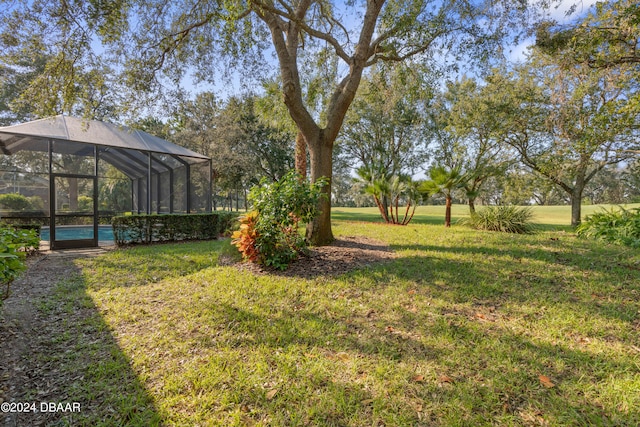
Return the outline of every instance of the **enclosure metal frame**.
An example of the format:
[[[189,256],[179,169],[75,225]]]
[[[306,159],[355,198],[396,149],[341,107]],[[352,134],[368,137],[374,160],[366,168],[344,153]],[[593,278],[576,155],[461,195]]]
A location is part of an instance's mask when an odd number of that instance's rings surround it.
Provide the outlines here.
[[[131,181],[131,205],[132,213],[161,213],[161,198],[162,194],[161,175],[168,172],[169,183],[168,206],[169,213],[175,213],[174,188],[175,182],[174,169],[185,167],[185,197],[181,212],[192,213],[192,193],[193,187],[191,182],[192,166],[207,167],[208,181],[203,187],[206,193],[206,198],[204,210],[209,213],[212,209],[212,163],[210,158],[195,153],[191,156],[169,152],[146,150],[136,147],[124,147],[77,140],[14,132],[9,128],[0,128],[0,137],[5,136],[5,139],[0,139],[0,148],[3,155],[12,155],[22,150],[44,152],[44,142],[48,156],[49,205],[50,249],[62,249],[98,246],[99,203],[99,162],[104,161],[122,172]],[[56,213],[55,177],[77,178],[93,180],[93,212],[85,215],[93,217],[93,239],[63,240],[56,239],[56,217],[65,216]],[[80,144],[93,151],[93,153],[83,149],[73,153],[74,155],[92,157],[94,162],[92,174],[81,174],[54,172],[54,144],[58,142]],[[37,148],[20,148],[12,152],[7,147],[21,141],[33,142],[37,145],[42,144]],[[157,207],[152,211],[153,199],[153,176],[157,177],[156,191]],[[146,206],[142,208],[142,181],[146,177]],[[173,167],[159,157],[166,156],[177,161]],[[86,216],[83,214],[75,214],[74,216]],[[186,160],[193,159],[193,163]],[[137,192],[137,198],[133,195]]]

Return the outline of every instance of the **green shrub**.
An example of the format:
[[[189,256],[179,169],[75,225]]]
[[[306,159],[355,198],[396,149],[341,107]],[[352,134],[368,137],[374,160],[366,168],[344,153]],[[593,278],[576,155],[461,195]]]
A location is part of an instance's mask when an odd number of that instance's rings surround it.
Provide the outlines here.
[[[27,252],[39,249],[39,236],[37,230],[27,229],[16,229],[3,225],[0,228],[0,284],[6,285],[2,295],[0,295],[2,299],[6,299],[9,294],[9,286],[26,268],[25,260]]]
[[[20,250],[25,252],[29,255],[39,251],[40,237],[42,226],[38,224],[2,224],[0,227],[7,227],[15,230],[19,235],[18,239],[20,244]]]
[[[584,221],[577,228],[577,233],[579,237],[585,237],[617,244],[630,246],[636,248],[640,248],[640,208],[627,210],[621,207],[617,209],[612,208],[609,210],[604,209],[586,217]]]
[[[228,233],[233,226],[238,215],[232,212],[224,211],[216,211],[210,213],[200,214],[130,215],[113,217],[112,222],[114,240],[117,245],[147,243],[166,241],[197,240],[216,239],[221,235]]]
[[[479,210],[469,218],[462,220],[461,223],[482,230],[503,232],[521,234],[530,234],[535,230],[532,221],[533,212],[529,207],[506,206],[490,206]]]
[[[9,193],[7,194],[0,194],[0,208],[9,211],[21,212],[22,211],[31,210],[32,206],[31,201],[27,197],[17,193]]]
[[[283,270],[306,248],[306,242],[298,229],[300,223],[306,223],[312,220],[318,213],[318,202],[322,194],[321,190],[327,181],[323,178],[311,184],[303,180],[295,171],[291,171],[278,182],[269,182],[264,180],[250,191],[249,198],[256,212],[255,221],[248,216],[243,218],[244,223],[240,230],[234,234],[234,243],[243,254],[244,258],[278,269]]]

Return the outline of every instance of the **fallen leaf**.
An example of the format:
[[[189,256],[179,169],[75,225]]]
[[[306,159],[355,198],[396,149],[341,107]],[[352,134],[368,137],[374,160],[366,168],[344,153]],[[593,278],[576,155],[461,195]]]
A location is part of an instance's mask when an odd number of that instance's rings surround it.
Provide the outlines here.
[[[442,375],[439,377],[439,381],[442,383],[446,383],[453,384],[454,382],[454,380],[446,375]]]
[[[415,375],[412,379],[413,381],[418,382],[423,382],[424,380],[424,376],[422,375]]]
[[[409,290],[408,293],[410,295],[414,295],[416,292],[416,290],[412,289],[413,290]]]
[[[278,389],[273,389],[266,393],[266,399],[270,401],[271,400],[274,398],[278,391]]]
[[[388,326],[384,329],[388,332],[394,332],[395,330],[392,326]]]
[[[539,379],[541,384],[546,388],[551,388],[555,387],[555,385],[550,378],[544,375],[539,375]]]

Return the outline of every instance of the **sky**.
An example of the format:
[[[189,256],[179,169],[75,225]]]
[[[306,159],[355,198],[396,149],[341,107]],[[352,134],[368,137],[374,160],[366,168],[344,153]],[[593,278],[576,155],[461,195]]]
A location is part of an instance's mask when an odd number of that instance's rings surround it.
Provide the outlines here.
[[[545,12],[545,16],[549,19],[554,20],[560,24],[568,24],[585,15],[589,12],[591,7],[598,2],[595,0],[562,0],[557,6]],[[536,42],[532,36],[511,49],[508,60],[512,62],[523,62],[526,58],[527,50]],[[575,5],[575,10],[573,14],[567,16],[567,12]]]

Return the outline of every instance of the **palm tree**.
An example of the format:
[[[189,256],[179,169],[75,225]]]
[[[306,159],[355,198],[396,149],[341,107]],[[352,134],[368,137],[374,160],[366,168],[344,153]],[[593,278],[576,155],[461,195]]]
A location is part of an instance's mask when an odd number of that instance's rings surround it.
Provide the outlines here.
[[[412,181],[408,175],[394,175],[390,176],[383,173],[377,173],[369,168],[361,167],[356,172],[359,177],[355,179],[362,184],[363,192],[372,196],[385,222],[392,224],[405,225],[409,223],[413,217],[417,205],[421,195],[418,189],[418,183]],[[406,203],[406,207],[402,220],[399,216],[399,206],[401,202]]]
[[[420,188],[422,192],[430,195],[437,194],[441,194],[445,196],[446,203],[445,220],[445,227],[450,227],[451,223],[451,216],[452,194],[455,189],[462,187],[465,181],[465,176],[461,173],[461,169],[459,167],[453,168],[448,168],[444,166],[438,165],[429,170],[430,180],[424,182]]]
[[[370,168],[365,167],[361,167],[356,170],[357,178],[355,180],[363,184],[362,191],[366,194],[371,195],[383,218],[388,224],[390,221],[388,210],[388,183],[385,176],[377,173]]]
[[[407,203],[403,219],[401,223],[403,225],[408,224],[412,219],[415,213],[417,207],[422,198],[422,194],[420,190],[420,186],[422,185],[422,181],[415,181],[409,178],[405,185],[404,193]]]

